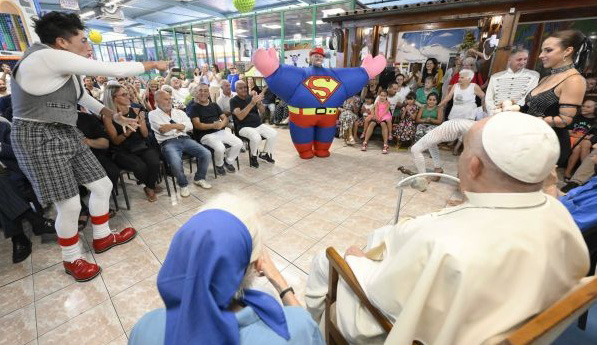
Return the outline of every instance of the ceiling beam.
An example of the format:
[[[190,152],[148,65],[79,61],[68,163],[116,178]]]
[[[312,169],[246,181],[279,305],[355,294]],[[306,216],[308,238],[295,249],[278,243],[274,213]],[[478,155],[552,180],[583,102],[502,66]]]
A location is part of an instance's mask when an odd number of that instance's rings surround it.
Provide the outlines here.
[[[138,18],[129,18],[132,20],[140,24],[140,25],[144,25],[153,28],[162,28],[170,26],[168,25],[163,23],[152,21],[147,20],[143,19],[136,17]],[[135,25],[129,25],[132,26],[137,26]]]

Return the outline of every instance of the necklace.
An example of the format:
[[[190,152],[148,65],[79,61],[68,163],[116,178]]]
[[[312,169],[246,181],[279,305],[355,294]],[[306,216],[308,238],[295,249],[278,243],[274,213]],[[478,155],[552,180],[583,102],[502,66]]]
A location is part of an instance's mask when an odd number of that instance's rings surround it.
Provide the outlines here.
[[[550,72],[551,72],[551,76],[552,75],[566,71],[570,69],[574,68],[573,64],[571,64],[557,68],[552,68]]]

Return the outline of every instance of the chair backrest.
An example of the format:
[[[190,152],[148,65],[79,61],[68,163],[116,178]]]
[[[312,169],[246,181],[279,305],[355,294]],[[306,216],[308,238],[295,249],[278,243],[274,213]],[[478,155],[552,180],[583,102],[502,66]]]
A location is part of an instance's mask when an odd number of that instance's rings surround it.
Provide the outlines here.
[[[597,301],[597,277],[594,276],[589,278],[589,282],[556,302],[551,306],[527,322],[507,336],[499,345],[505,345],[550,344],[573,322],[593,304]]]

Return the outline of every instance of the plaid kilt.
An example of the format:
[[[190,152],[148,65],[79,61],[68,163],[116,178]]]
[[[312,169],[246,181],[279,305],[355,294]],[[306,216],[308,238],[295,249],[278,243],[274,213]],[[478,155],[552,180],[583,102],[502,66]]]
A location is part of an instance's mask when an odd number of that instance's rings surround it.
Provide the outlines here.
[[[90,183],[106,176],[105,171],[87,145],[82,143],[84,136],[76,127],[59,123],[46,123],[14,119],[11,132],[11,143],[20,167],[31,183],[37,197],[42,204],[51,203],[71,198],[79,194],[78,186]]]

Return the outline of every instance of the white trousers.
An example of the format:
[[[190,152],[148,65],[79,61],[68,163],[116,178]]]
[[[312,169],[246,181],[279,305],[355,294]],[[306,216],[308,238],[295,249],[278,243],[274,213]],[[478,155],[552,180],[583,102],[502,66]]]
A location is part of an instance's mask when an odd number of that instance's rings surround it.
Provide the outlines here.
[[[462,136],[471,128],[475,121],[467,119],[456,119],[452,120],[446,121],[429,132],[418,141],[411,147],[411,151],[418,173],[426,173],[425,161],[423,153],[426,149],[430,152],[433,162],[435,168],[440,168],[442,163],[437,145],[440,143],[454,141]]]
[[[216,166],[221,167],[224,163],[224,157],[229,165],[234,163],[238,156],[242,147],[242,141],[232,133],[224,129],[223,129],[216,132],[205,135],[200,140],[201,144],[209,147],[214,150],[214,157]],[[231,145],[227,155],[226,154],[226,149],[225,144]]]
[[[263,152],[271,154],[273,153],[277,137],[277,131],[271,127],[262,123],[261,125],[255,128],[251,127],[245,127],[239,130],[239,135],[248,139],[250,143],[250,152],[252,156],[256,156],[258,150],[261,145],[262,137],[265,138],[266,142],[264,147]]]

